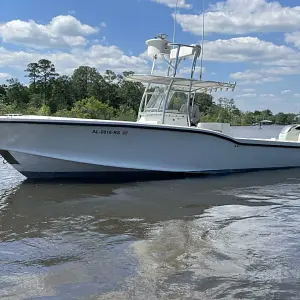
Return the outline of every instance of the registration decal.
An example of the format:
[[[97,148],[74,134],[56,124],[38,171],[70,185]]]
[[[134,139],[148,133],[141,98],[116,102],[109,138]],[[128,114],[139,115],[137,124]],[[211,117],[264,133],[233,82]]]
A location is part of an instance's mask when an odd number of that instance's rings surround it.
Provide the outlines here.
[[[118,130],[106,130],[102,129],[100,130],[95,129],[91,132],[94,134],[109,135],[127,135],[128,133],[128,131]]]

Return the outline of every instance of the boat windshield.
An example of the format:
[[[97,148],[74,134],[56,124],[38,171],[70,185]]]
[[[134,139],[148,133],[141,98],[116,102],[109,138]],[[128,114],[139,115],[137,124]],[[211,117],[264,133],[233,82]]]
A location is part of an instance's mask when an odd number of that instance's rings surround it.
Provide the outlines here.
[[[164,98],[168,90],[164,87],[156,87],[153,92],[148,93],[147,98],[148,99],[149,99],[146,104],[145,111],[149,112],[152,111],[161,112],[163,109],[163,104]],[[187,102],[187,98],[188,94],[186,92],[178,91],[173,91],[171,90],[168,97],[166,107],[166,112],[175,112],[179,113],[182,107],[182,106],[186,106]]]
[[[291,125],[287,125],[284,127],[283,128],[281,131],[281,134],[285,134],[289,132],[295,125],[293,124],[289,124]],[[299,128],[294,128],[297,129]]]

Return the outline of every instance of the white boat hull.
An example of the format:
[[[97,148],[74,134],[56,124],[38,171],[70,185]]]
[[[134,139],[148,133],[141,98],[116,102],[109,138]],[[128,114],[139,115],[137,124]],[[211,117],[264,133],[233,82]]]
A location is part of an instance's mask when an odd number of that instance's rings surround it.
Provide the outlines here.
[[[25,176],[30,179],[68,178],[113,177],[136,175],[155,173],[188,174],[206,174],[300,167],[300,143],[295,142],[234,138],[211,130],[165,125],[148,125],[130,122],[104,121],[58,118],[0,117],[0,152],[8,163]]]
[[[32,179],[37,179],[80,178],[98,178],[106,176],[106,178],[113,177],[114,174],[119,174],[127,177],[130,173],[138,172],[138,170],[133,170],[121,168],[105,166],[94,164],[89,164],[71,161],[28,154],[20,153],[21,152],[10,151],[9,154],[14,158],[17,163],[12,164],[16,170],[23,174],[26,177]]]

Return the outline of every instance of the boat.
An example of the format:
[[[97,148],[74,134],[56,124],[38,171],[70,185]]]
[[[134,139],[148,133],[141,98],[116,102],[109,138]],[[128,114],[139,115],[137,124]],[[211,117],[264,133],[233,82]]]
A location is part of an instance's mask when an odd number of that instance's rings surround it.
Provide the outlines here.
[[[237,82],[206,81],[195,77],[197,63],[203,47],[197,44],[182,44],[168,41],[166,35],[160,35],[146,41],[148,55],[152,58],[152,66],[149,74],[132,74],[125,79],[132,82],[142,82],[145,86],[136,122],[106,120],[24,115],[6,115],[0,117],[0,150],[4,163],[8,163],[28,179],[107,179],[139,179],[147,175],[162,176],[177,175],[184,176],[206,174],[218,174],[273,169],[300,167],[300,125],[296,124],[285,126],[277,138],[265,139],[233,137],[230,132],[230,123],[212,123],[200,122],[192,125],[190,111],[195,106],[195,95],[200,92],[210,93],[218,90],[233,91]],[[188,78],[180,75],[180,68],[186,68],[183,63],[190,63]],[[158,59],[166,64],[165,75],[161,75],[161,69],[156,67]]]

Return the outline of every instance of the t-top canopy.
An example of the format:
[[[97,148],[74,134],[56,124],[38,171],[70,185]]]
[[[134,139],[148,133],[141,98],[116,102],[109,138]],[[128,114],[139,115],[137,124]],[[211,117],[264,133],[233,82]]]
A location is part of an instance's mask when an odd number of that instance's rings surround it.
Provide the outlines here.
[[[205,90],[220,89],[230,89],[234,90],[236,83],[230,83],[211,81],[205,81],[185,78],[175,77],[170,77],[154,75],[134,74],[124,78],[128,81],[142,82],[150,84],[157,84],[170,85],[173,80],[172,90],[184,91],[188,91],[190,87],[190,83],[192,82],[191,91],[195,91],[201,89]]]

